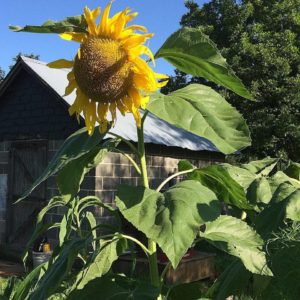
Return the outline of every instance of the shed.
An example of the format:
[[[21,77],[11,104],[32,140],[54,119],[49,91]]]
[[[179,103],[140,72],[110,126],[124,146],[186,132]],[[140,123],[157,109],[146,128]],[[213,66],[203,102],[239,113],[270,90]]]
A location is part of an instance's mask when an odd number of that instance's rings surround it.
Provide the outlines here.
[[[68,109],[74,100],[75,94],[64,97],[64,90],[67,84],[67,69],[50,69],[46,63],[21,56],[15,65],[0,86],[0,244],[22,249],[33,231],[37,213],[45,205],[46,201],[58,193],[54,176],[35,190],[27,200],[14,205],[13,204],[41,173],[66,138],[75,131],[84,126],[84,122],[78,124],[76,118],[69,116]],[[145,124],[145,137],[147,157],[149,168],[150,187],[154,187],[171,173],[176,171],[178,161],[182,159],[190,159],[198,166],[203,166],[216,161],[224,161],[224,156],[210,142],[186,131],[175,127],[150,114],[147,118]],[[109,153],[101,165],[87,175],[83,183],[81,191],[82,196],[95,194],[108,203],[113,204],[116,184],[138,184],[138,177],[135,171],[126,158],[117,153]],[[124,117],[119,115],[113,132],[135,142],[137,141],[133,117],[129,113]],[[60,211],[53,211],[49,217],[52,221],[56,221],[60,216]],[[109,222],[109,217],[99,210],[98,215],[102,222]]]

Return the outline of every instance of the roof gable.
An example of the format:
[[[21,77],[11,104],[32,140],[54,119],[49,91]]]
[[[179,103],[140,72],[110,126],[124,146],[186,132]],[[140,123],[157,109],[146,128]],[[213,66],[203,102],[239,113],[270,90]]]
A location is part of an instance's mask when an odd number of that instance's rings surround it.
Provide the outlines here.
[[[184,130],[176,127],[162,120],[151,114],[146,117],[144,128],[145,132],[145,142],[150,143],[183,148],[195,151],[206,151],[219,152],[213,144],[209,141]],[[49,68],[46,63],[25,57],[21,57],[14,68],[18,68],[20,66],[33,72],[37,77],[42,82],[47,86],[69,107],[75,100],[75,91],[71,94],[67,96],[64,96],[65,87],[68,85],[67,75],[69,71],[68,69],[59,69]],[[114,133],[120,135],[129,140],[136,142],[137,138],[135,123],[133,116],[129,114],[122,116],[118,111],[117,116],[117,121],[115,127],[110,130]]]

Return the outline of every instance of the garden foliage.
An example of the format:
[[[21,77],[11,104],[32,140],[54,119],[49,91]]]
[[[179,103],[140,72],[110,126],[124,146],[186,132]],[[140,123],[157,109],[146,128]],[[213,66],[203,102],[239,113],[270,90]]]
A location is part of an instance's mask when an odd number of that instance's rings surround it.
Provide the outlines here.
[[[186,251],[201,238],[236,258],[234,262],[220,277],[206,295],[189,290],[185,285],[186,299],[198,299],[205,298],[221,299],[236,292],[237,283],[243,288],[249,279],[266,281],[265,286],[275,284],[281,267],[273,265],[266,254],[266,242],[272,237],[271,232],[280,228],[288,221],[300,221],[299,199],[300,189],[299,174],[298,165],[293,164],[284,172],[275,172],[278,160],[269,158],[239,166],[227,164],[215,165],[202,169],[194,168],[189,162],[180,162],[178,175],[186,175],[185,179],[170,188],[162,190],[170,178],[165,181],[155,190],[149,188],[143,136],[143,123],[149,112],[165,121],[209,140],[221,151],[226,154],[234,153],[250,145],[249,130],[241,114],[218,93],[204,85],[194,84],[168,94],[153,93],[143,116],[141,129],[137,127],[138,145],[130,144],[137,161],[134,165],[141,176],[142,185],[136,186],[119,185],[116,197],[117,210],[105,204],[98,197],[90,196],[82,199],[78,198],[81,183],[86,173],[99,164],[109,151],[121,152],[118,144],[125,139],[121,137],[108,140],[96,129],[90,138],[85,129],[77,131],[66,140],[43,174],[24,195],[23,200],[41,183],[56,173],[60,195],[49,200],[48,204],[39,214],[35,233],[28,245],[39,235],[52,228],[59,228],[59,244],[55,249],[49,262],[34,269],[14,291],[11,299],[28,299],[33,300],[57,297],[71,299],[176,299],[174,288],[180,293],[181,286],[173,287],[164,283],[164,272],[158,273],[156,244],[160,247],[170,261],[166,268],[176,268]],[[183,28],[170,36],[156,54],[155,58],[164,58],[180,70],[190,74],[200,76],[232,91],[245,98],[252,98],[242,83],[233,72],[210,39],[199,29]],[[113,263],[132,243],[141,249],[149,260],[149,280],[114,273],[111,268]],[[45,32],[84,31],[86,24],[78,17],[56,23],[50,21],[38,27],[13,28],[18,31]],[[148,245],[122,232],[119,213],[148,238]],[[115,217],[115,225],[97,224],[92,208],[101,208]],[[65,212],[60,222],[51,224],[42,222],[45,214],[54,207],[63,207]],[[230,215],[221,215],[224,205],[231,211]],[[284,254],[276,252],[277,257]]]

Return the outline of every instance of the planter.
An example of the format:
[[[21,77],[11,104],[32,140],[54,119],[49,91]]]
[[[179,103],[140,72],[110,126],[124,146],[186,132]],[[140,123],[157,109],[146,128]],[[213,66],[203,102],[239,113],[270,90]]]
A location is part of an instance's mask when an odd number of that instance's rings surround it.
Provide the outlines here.
[[[48,262],[52,255],[52,251],[48,252],[38,252],[32,251],[32,255],[33,265],[34,268],[46,262]]]
[[[213,254],[195,251],[190,255],[188,255],[182,259],[175,271],[171,266],[167,272],[165,278],[167,283],[172,284],[186,283],[193,282],[208,278],[213,279],[215,278],[215,274],[214,259],[215,255]],[[131,255],[122,255],[114,265],[114,270],[122,273],[129,274],[132,267],[133,260]],[[143,274],[148,273],[148,259],[139,256],[136,260],[136,266],[135,270],[136,274]],[[164,268],[168,262],[167,260],[163,259],[159,261],[159,267],[160,273]]]

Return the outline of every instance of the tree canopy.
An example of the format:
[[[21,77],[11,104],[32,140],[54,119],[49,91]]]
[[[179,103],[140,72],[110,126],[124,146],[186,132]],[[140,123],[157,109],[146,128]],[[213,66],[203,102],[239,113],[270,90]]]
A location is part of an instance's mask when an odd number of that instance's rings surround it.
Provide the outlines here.
[[[3,71],[1,67],[0,68],[0,85],[3,80],[5,76],[5,72]]]
[[[33,53],[27,54],[25,54],[21,52],[20,51],[17,55],[12,58],[13,64],[9,66],[9,69],[13,69],[12,68],[19,58],[20,56],[24,56],[32,59],[38,60],[40,59],[40,55],[37,55]]]
[[[244,151],[244,157],[259,158],[269,155],[292,159],[300,162],[300,10],[299,1],[295,0],[276,1],[264,0],[212,0],[201,7],[194,1],[187,1],[185,5],[189,10],[181,19],[180,26],[200,27],[215,42],[222,53],[257,101],[246,101],[228,91],[222,91],[231,103],[239,109],[246,119],[251,131],[253,145]],[[176,75],[170,80],[170,84],[164,89],[165,92],[181,87],[191,82],[197,82],[206,83],[203,79],[190,77],[176,70]],[[219,86],[212,86],[220,91]]]

